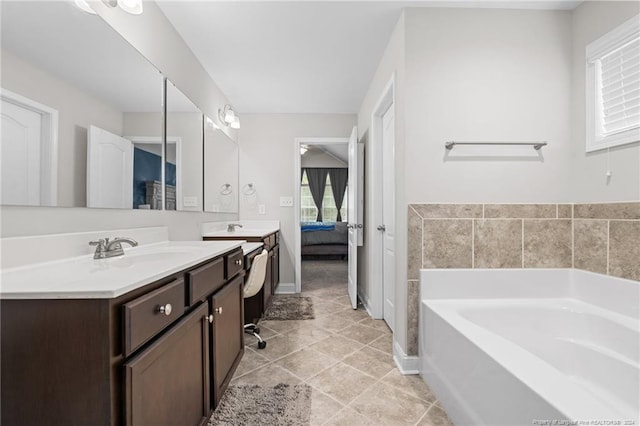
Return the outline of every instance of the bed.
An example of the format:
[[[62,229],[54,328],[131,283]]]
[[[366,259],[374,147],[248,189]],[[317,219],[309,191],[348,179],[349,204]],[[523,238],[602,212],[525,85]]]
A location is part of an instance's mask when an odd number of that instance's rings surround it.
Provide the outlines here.
[[[301,253],[304,258],[320,257],[345,258],[348,252],[347,240],[348,236],[346,222],[301,222]]]

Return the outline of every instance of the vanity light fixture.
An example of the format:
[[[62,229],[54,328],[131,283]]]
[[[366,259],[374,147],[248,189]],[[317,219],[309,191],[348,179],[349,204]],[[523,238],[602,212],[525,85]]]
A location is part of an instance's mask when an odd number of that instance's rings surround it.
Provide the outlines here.
[[[139,15],[143,13],[143,0],[101,0],[104,4],[112,8],[118,6],[124,11],[131,14],[135,15]]]
[[[211,127],[214,129],[220,129],[220,128],[213,120],[208,117],[206,117],[206,122],[207,126]]]
[[[223,109],[218,109],[218,117],[220,122],[233,129],[239,129],[240,125],[239,118],[228,103]]]
[[[86,0],[74,0],[75,5],[84,12],[95,15],[97,14],[89,5]]]

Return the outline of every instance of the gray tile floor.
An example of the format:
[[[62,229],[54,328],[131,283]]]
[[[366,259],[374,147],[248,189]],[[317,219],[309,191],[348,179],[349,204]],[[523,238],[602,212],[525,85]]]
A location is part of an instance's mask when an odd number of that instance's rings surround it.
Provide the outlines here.
[[[346,287],[346,261],[303,261],[303,296],[312,297],[316,319],[311,320],[265,321],[260,322],[261,336],[269,342],[264,350],[258,350],[254,340],[248,336],[245,354],[234,376],[233,383],[266,385],[306,383],[312,387],[311,425],[397,425],[438,426],[451,425],[443,409],[419,376],[403,376],[395,366],[392,357],[392,335],[384,321],[371,319],[364,309],[354,310],[350,307]]]

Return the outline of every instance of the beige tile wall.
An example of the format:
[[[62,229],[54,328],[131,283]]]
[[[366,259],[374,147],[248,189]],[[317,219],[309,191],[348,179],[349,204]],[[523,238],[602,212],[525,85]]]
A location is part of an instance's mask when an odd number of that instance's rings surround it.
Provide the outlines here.
[[[419,297],[418,291],[419,269],[428,268],[577,268],[640,281],[640,202],[622,203],[578,204],[410,204],[408,211],[408,349],[410,355],[417,354],[417,340]]]

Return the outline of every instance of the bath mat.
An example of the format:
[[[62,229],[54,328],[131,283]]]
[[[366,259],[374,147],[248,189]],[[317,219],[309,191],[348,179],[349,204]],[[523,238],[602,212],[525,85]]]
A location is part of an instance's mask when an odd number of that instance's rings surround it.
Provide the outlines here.
[[[272,303],[264,315],[264,320],[300,320],[313,319],[315,318],[312,299],[309,297],[303,297],[291,295],[274,295],[272,298]]]
[[[273,387],[254,385],[230,385],[227,389],[214,413],[209,421],[208,426],[243,425],[252,426],[250,425],[261,426],[270,425],[289,426],[308,425],[310,421],[311,403],[311,386],[304,384],[296,385],[279,384]]]

